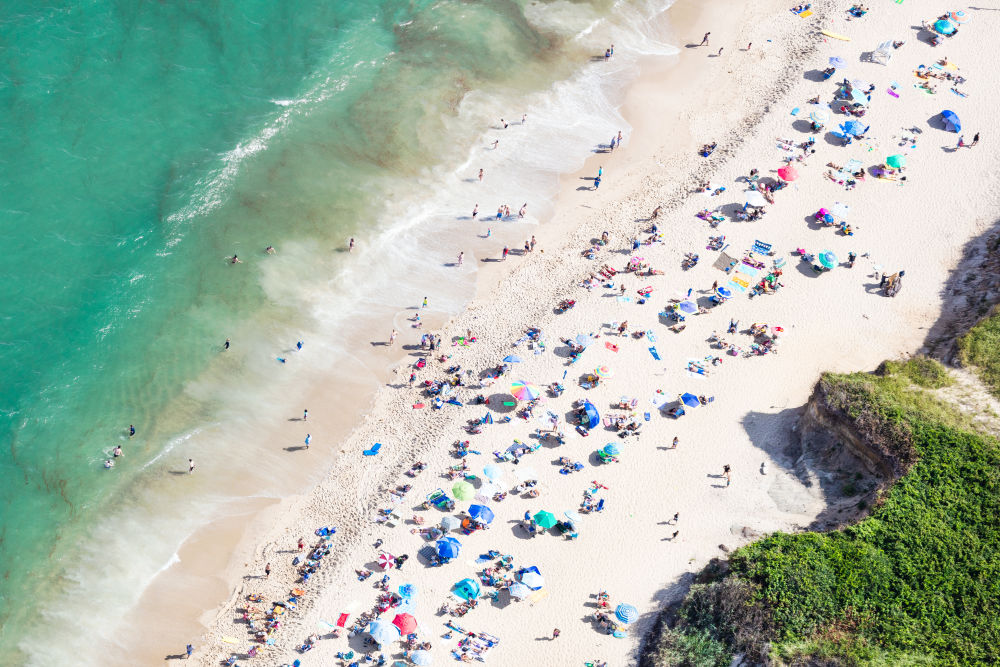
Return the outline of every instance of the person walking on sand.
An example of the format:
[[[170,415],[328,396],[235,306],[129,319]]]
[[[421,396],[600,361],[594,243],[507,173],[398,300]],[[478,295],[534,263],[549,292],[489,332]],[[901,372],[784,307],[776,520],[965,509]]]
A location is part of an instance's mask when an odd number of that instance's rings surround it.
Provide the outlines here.
[[[518,216],[519,219],[523,219],[526,215],[527,203],[525,202],[519,211]]]
[[[194,648],[192,644],[187,644],[185,650],[185,659],[190,659],[190,658],[194,651]]]
[[[503,129],[507,129],[509,124],[502,118],[500,120]]]
[[[479,181],[482,182],[484,178],[484,169],[481,168],[479,171],[478,176]]]
[[[673,439],[672,444],[672,449],[676,449],[679,443],[679,439],[676,435]]]
[[[307,433],[307,435],[305,438],[304,442],[305,448],[309,449],[311,442],[311,434]]]
[[[193,459],[189,458],[189,474],[193,473],[193,472],[195,468],[195,464],[193,461]]]
[[[492,148],[494,150],[496,150],[498,148],[499,140],[497,139],[493,141]]]
[[[710,32],[706,32],[704,36],[702,41],[699,46],[701,46],[708,45],[709,41]]]
[[[724,475],[726,479],[726,486],[728,487],[731,482],[731,469],[729,463],[723,466]]]
[[[306,409],[305,408],[303,412],[303,416],[302,420],[307,422],[308,418],[308,410]]]
[[[355,240],[352,236],[349,241],[349,252],[353,252],[353,250],[355,246]]]
[[[393,328],[390,335],[388,344],[390,347],[393,346],[398,334],[398,332],[394,329]]]
[[[534,235],[532,235],[530,242],[530,250],[532,253],[534,249],[536,244],[536,239]]]
[[[721,56],[721,55],[723,51],[723,47],[720,47],[717,54],[717,57]]]
[[[673,516],[672,521],[675,525],[678,522],[679,518],[679,512]]]
[[[978,131],[974,136],[972,142],[967,146],[970,148],[975,146],[979,143],[980,134]]]
[[[464,256],[464,251],[463,251],[459,253],[457,260],[457,264],[460,268],[463,264]]]
[[[266,577],[269,578],[271,572],[271,568],[270,563],[267,563],[264,568],[265,574]]]
[[[506,261],[510,251],[509,247],[505,245],[502,251],[502,261]]]
[[[476,203],[472,212],[472,217],[475,221],[478,215],[479,209],[478,203]]]
[[[526,124],[527,116],[527,115],[525,112],[522,116],[521,124],[522,126]]]
[[[557,628],[553,629],[552,638],[553,640],[559,637],[561,633],[561,631]]]
[[[298,550],[301,551],[303,550],[305,546],[305,542],[303,538],[301,536],[298,540],[297,545]]]
[[[594,178],[594,190],[598,189],[600,185],[601,181],[601,177],[599,176]]]

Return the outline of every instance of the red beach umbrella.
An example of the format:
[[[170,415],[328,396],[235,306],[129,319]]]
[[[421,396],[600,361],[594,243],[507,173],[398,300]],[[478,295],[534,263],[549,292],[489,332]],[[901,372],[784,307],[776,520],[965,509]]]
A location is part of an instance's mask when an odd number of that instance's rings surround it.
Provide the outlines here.
[[[412,633],[417,628],[417,621],[411,614],[403,613],[398,615],[393,619],[392,624],[396,626],[404,636]]]
[[[790,182],[796,180],[798,177],[798,173],[793,166],[789,165],[778,169],[778,173],[779,177],[786,181]]]

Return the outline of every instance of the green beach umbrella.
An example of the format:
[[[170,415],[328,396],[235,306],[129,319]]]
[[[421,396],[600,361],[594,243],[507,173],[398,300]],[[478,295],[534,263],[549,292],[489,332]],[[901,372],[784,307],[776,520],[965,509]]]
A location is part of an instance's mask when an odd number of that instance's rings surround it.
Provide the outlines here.
[[[821,265],[828,269],[832,269],[836,267],[838,263],[838,260],[836,256],[832,251],[825,250],[819,253],[818,259]]]
[[[454,484],[452,488],[452,492],[456,499],[462,501],[466,501],[471,500],[475,497],[476,493],[475,487],[470,483],[465,481],[459,481]]]
[[[890,156],[886,159],[886,164],[892,168],[899,169],[905,167],[906,161],[906,157],[903,155],[897,155],[899,154]]]
[[[545,511],[540,511],[534,515],[534,519],[537,525],[538,525],[545,529],[550,529],[557,523],[557,519],[551,512]]]

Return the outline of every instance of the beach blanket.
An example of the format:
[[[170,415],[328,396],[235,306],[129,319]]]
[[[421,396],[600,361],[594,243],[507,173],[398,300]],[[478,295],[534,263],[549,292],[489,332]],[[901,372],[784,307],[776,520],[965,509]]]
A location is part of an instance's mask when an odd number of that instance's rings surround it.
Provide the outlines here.
[[[608,341],[605,342],[605,347],[610,350],[614,352],[618,352],[618,346]]]
[[[346,613],[341,613],[336,624],[337,626],[342,628],[346,627],[346,623],[350,615]]]
[[[772,244],[766,243],[759,240],[755,240],[751,252],[758,252],[766,254],[770,252],[772,248]]]
[[[720,252],[719,256],[713,264],[714,267],[720,270],[727,271],[728,269],[736,259],[730,256],[724,252]]]
[[[855,159],[850,159],[837,174],[841,180],[846,180],[854,178],[853,174],[862,168],[862,161]]]
[[[413,409],[420,409],[425,407],[425,404],[421,403],[415,403],[417,404],[413,404]]]
[[[660,360],[660,357],[658,352],[654,345],[648,348],[650,353],[656,360]]]

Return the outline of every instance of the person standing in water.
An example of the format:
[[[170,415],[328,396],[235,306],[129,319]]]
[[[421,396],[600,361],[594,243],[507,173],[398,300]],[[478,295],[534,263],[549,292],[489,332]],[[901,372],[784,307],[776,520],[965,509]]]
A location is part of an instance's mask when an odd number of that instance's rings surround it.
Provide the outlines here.
[[[195,464],[193,461],[193,459],[189,458],[189,474],[193,473],[193,472],[195,468]]]
[[[478,215],[479,209],[478,203],[476,203],[472,212],[472,217],[475,221]]]
[[[484,178],[484,169],[481,168],[479,171],[478,176],[479,181],[482,182]]]
[[[398,334],[398,332],[394,329],[393,328],[390,335],[388,344],[390,347],[393,346]]]
[[[231,343],[230,338],[226,338],[225,342],[224,343],[224,350],[226,350],[230,349],[230,347]]]
[[[353,250],[355,246],[355,240],[352,236],[349,241],[349,252],[353,252]]]
[[[117,445],[113,451],[113,456],[116,458],[124,456],[123,451],[120,445]]]
[[[130,424],[129,431],[129,437],[133,437],[135,435],[136,431],[134,425]]]

